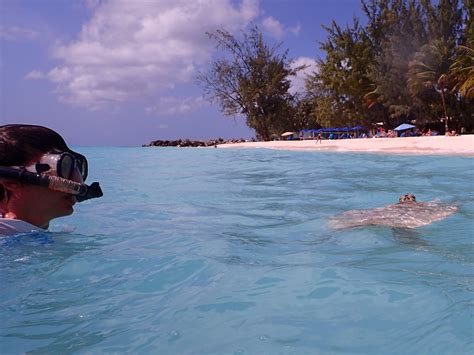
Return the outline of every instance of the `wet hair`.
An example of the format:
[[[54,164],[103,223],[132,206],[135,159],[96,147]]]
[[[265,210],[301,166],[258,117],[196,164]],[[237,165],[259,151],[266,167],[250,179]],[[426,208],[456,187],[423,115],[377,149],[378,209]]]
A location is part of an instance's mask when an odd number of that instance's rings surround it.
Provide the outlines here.
[[[404,194],[399,197],[399,201],[400,203],[407,202],[416,202],[416,198],[415,195],[411,194]]]
[[[34,159],[44,154],[54,152],[72,152],[66,144],[63,138],[56,132],[48,128],[42,126],[21,124],[12,124],[0,126],[0,166],[23,166],[29,163]],[[0,202],[4,198],[6,191],[0,183]]]

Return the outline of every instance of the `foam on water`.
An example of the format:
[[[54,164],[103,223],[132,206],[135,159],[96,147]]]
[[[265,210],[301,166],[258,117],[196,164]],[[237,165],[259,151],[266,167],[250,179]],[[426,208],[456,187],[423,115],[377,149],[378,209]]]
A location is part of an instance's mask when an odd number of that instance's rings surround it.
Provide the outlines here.
[[[90,158],[90,179],[100,181],[105,195],[102,199],[87,201],[77,206],[75,215],[52,222],[52,232],[23,235],[1,240],[0,349],[1,354],[34,353],[115,353],[205,354],[412,353],[473,353],[473,257],[472,238],[474,209],[473,160],[468,158],[395,156],[253,150],[118,148],[79,149]],[[375,208],[393,203],[403,193],[414,193],[420,202],[437,199],[442,203],[458,206],[459,210],[448,218],[420,228],[409,230],[372,226],[336,231],[330,229],[327,222],[330,217],[352,210]]]

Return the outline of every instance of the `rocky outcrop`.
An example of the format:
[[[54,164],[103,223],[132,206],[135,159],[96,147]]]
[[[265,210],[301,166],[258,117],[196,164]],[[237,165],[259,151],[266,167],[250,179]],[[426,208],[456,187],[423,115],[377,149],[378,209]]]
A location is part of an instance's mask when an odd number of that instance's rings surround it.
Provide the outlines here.
[[[216,146],[220,144],[235,143],[241,143],[247,141],[244,139],[235,139],[225,140],[221,138],[216,139],[212,139],[204,141],[196,140],[185,139],[171,140],[158,140],[152,141],[148,144],[144,144],[143,147],[209,147]]]

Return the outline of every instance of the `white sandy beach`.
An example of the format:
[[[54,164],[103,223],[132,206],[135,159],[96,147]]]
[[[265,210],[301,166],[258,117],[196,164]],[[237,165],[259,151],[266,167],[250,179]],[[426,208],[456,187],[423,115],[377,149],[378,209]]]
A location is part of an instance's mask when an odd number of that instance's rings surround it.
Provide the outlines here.
[[[464,135],[462,136],[442,136],[420,137],[388,138],[369,138],[334,140],[324,140],[320,143],[313,140],[254,142],[236,143],[219,145],[218,148],[262,148],[286,150],[325,151],[350,152],[365,152],[389,154],[442,155],[451,155],[474,156],[474,135]]]

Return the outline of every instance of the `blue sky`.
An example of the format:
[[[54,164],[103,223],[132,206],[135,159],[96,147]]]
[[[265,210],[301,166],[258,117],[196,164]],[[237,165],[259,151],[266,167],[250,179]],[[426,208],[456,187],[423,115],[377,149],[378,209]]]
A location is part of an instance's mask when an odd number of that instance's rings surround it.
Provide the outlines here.
[[[119,1],[97,0],[0,0],[0,123],[27,123],[45,125],[61,133],[69,144],[87,146],[111,145],[118,146],[136,146],[157,139],[189,138],[193,139],[254,137],[254,132],[246,127],[243,117],[225,117],[219,111],[217,105],[212,105],[202,98],[202,89],[194,82],[197,70],[205,70],[215,54],[213,44],[205,37],[205,32],[223,28],[236,33],[255,24],[263,31],[270,42],[283,42],[282,49],[288,48],[290,57],[298,64],[309,64],[309,70],[316,70],[314,59],[325,54],[320,51],[317,41],[325,40],[326,34],[321,25],[329,25],[333,19],[340,24],[351,23],[353,16],[362,16],[359,0],[133,0]],[[303,74],[294,80],[292,91],[301,90]]]

